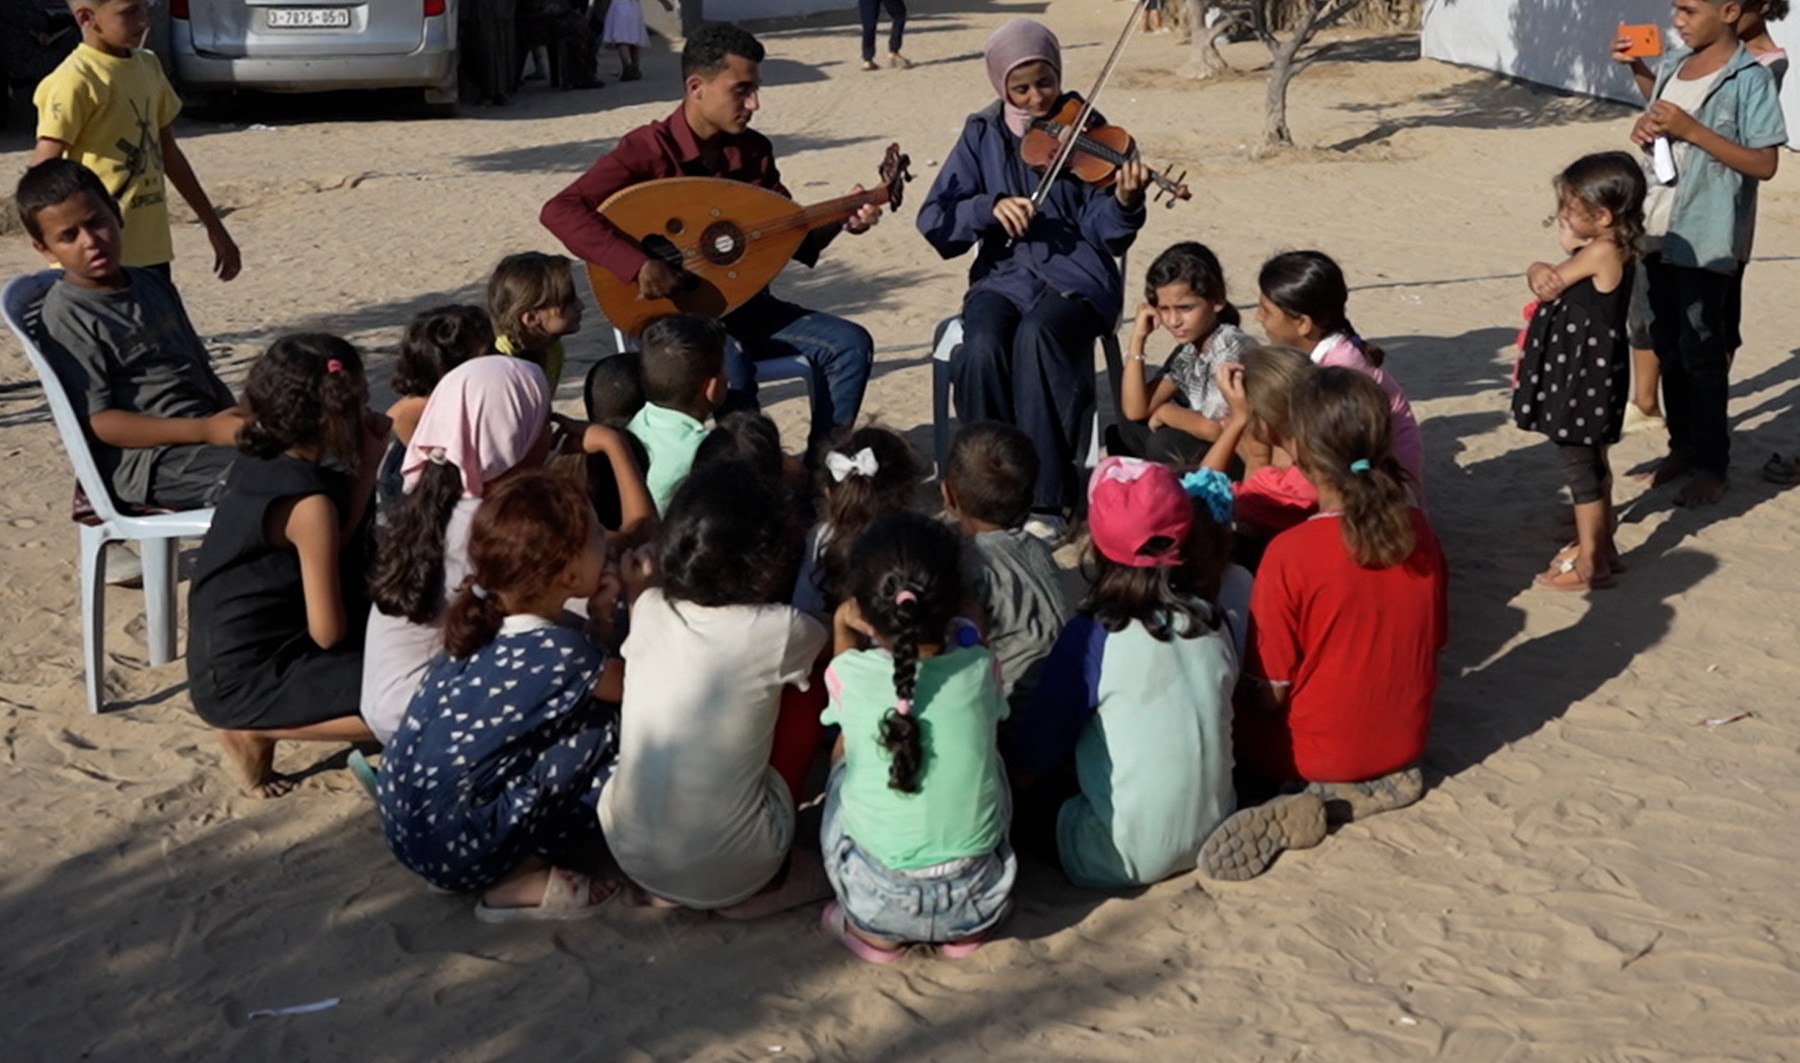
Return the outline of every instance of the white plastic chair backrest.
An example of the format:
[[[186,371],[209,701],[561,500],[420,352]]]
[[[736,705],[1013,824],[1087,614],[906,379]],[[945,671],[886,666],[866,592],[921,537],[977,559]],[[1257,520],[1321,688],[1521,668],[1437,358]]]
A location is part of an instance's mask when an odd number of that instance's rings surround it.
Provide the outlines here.
[[[105,522],[112,523],[120,516],[107,483],[95,463],[84,421],[78,414],[66,388],[68,381],[80,371],[68,365],[61,374],[39,342],[41,309],[44,297],[59,280],[58,271],[46,270],[17,278],[8,283],[0,298],[7,324],[18,338],[42,384],[45,399],[77,478],[95,513]]]

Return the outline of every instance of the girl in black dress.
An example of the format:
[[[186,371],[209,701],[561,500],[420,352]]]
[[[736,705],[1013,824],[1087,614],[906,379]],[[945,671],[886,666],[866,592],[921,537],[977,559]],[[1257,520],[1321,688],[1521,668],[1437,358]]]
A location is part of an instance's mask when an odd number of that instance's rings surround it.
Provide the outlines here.
[[[277,797],[294,785],[272,769],[276,740],[358,741],[372,738],[359,713],[362,637],[369,604],[364,590],[367,524],[375,476],[388,429],[387,419],[370,411],[360,355],[347,341],[324,334],[296,334],[278,339],[251,368],[245,387],[246,423],[238,441],[243,454],[231,468],[199,555],[190,595],[188,667],[192,699],[199,715],[215,729],[247,795]]]
[[[1555,590],[1585,590],[1611,586],[1617,565],[1607,447],[1619,441],[1629,389],[1630,355],[1626,323],[1631,283],[1644,223],[1645,180],[1639,162],[1621,151],[1583,156],[1553,181],[1559,198],[1555,221],[1568,259],[1560,264],[1532,263],[1527,272],[1528,285],[1540,301],[1526,332],[1512,414],[1518,427],[1546,434],[1558,448],[1574,504],[1577,540],[1556,555],[1536,583]]]

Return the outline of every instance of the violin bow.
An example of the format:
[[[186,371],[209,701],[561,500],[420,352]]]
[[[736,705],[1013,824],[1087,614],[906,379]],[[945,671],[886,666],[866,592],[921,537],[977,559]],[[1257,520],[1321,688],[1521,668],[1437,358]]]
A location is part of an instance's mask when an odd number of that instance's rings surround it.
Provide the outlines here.
[[[1099,97],[1113,72],[1134,30],[1138,25],[1148,0],[1136,0],[1121,34],[1104,65],[1092,90],[1083,101],[1083,105],[1057,155],[1046,169],[1031,199],[1034,208],[1040,208],[1053,183],[1066,167],[1075,150],[1079,138],[1086,129]]]

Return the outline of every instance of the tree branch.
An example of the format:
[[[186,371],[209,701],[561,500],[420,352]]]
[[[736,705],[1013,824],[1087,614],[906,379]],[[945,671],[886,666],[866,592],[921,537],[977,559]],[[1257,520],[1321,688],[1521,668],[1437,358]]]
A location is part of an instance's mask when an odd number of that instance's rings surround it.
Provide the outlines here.
[[[1294,68],[1296,76],[1308,69],[1327,54],[1338,50],[1338,45],[1342,42],[1332,41],[1322,45],[1303,59],[1296,59]]]

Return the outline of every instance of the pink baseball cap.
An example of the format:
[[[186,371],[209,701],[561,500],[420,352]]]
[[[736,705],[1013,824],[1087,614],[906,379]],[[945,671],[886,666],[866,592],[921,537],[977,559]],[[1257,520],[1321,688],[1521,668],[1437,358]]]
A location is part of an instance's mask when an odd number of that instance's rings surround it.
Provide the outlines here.
[[[1162,464],[1134,458],[1107,457],[1096,467],[1088,486],[1088,525],[1095,547],[1112,562],[1135,567],[1163,567],[1179,565],[1192,519],[1191,503],[1174,472]],[[1145,552],[1156,540],[1166,540],[1167,546]]]

